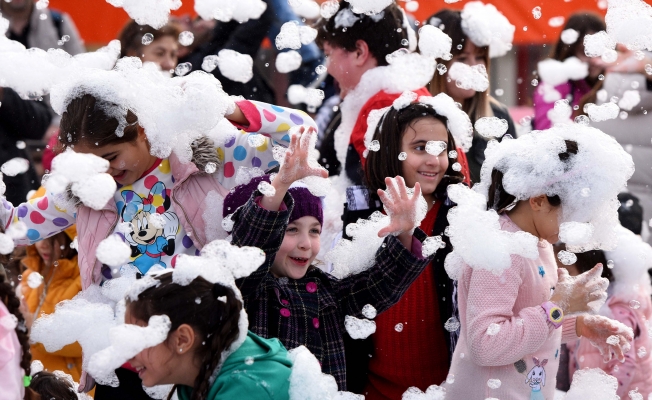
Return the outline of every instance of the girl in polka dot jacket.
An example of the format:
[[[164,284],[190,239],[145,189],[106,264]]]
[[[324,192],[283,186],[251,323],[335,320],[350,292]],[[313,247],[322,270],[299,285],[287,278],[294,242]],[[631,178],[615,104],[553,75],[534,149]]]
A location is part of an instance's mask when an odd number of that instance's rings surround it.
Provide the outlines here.
[[[221,207],[223,198],[235,184],[238,169],[245,167],[266,169],[275,165],[271,145],[287,146],[289,142],[288,132],[291,127],[303,124],[315,127],[314,121],[304,112],[252,101],[237,101],[235,111],[225,117],[240,131],[217,148],[209,138],[198,139],[193,144],[192,162],[182,163],[173,152],[167,159],[159,159],[149,153],[150,145],[145,131],[138,123],[138,116],[129,110],[126,117],[127,125],[121,138],[115,134],[118,122],[113,113],[105,111],[107,102],[90,94],[83,94],[69,102],[61,120],[59,143],[63,148],[69,146],[79,153],[91,153],[110,162],[108,173],[113,176],[118,188],[113,197],[100,211],[78,203],[64,210],[51,192],[15,207],[2,198],[3,204],[0,208],[0,222],[5,229],[20,222],[28,226],[25,238],[15,240],[16,245],[29,245],[62,231],[76,222],[78,233],[79,266],[83,289],[125,273],[129,270],[143,274],[174,266],[178,254],[197,254],[207,242],[227,236],[221,228]],[[98,260],[96,253],[99,243],[111,235],[116,235],[132,248],[129,263],[119,268],[110,268]],[[251,133],[261,133],[264,140],[250,141],[258,147],[249,146]]]
[[[366,318],[362,307],[372,305],[378,313],[382,313],[396,303],[411,284],[431,261],[432,257],[423,257],[421,251],[422,242],[427,236],[414,221],[418,199],[421,195],[419,183],[415,185],[413,197],[408,196],[403,178],[386,179],[387,194],[379,189],[379,195],[390,218],[389,225],[378,232],[379,237],[387,236],[382,247],[376,253],[374,265],[365,271],[339,280],[311,265],[320,249],[320,237],[323,214],[321,200],[304,187],[290,187],[293,182],[307,176],[326,176],[326,170],[308,165],[308,149],[313,130],[293,136],[283,165],[271,184],[275,194],[263,196],[256,189],[267,177],[256,178],[248,184],[235,188],[224,201],[224,214],[230,214],[237,209],[231,218],[234,222],[232,237],[232,244],[260,247],[267,255],[266,261],[257,271],[237,282],[242,293],[251,331],[263,337],[278,337],[288,350],[304,345],[320,360],[323,372],[334,376],[340,390],[346,390],[346,368],[344,344],[345,317]]]

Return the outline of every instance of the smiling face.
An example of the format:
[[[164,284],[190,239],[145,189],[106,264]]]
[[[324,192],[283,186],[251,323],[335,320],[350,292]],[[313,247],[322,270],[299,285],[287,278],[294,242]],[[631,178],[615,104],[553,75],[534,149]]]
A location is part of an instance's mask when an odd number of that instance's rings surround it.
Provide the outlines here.
[[[315,217],[311,216],[305,216],[295,220],[288,224],[281,247],[277,253],[271,270],[275,277],[287,277],[293,279],[299,279],[303,277],[319,252],[320,248],[320,241],[321,225]]]
[[[426,146],[429,141],[439,141],[448,143],[448,134],[445,125],[440,121],[431,117],[425,117],[415,121],[411,126],[408,126],[403,134],[401,145],[401,151],[406,153],[407,157],[402,163],[402,175],[408,187],[414,187],[416,181],[420,183],[423,195],[430,205],[434,199],[433,193],[441,181],[449,165],[448,155],[446,149],[438,155],[429,154],[426,150]]]
[[[456,62],[459,62],[471,66],[482,64],[487,68],[486,57],[487,50],[484,48],[477,47],[471,40],[467,39],[461,53],[454,55],[452,59],[447,63],[449,68]],[[472,89],[464,89],[457,87],[455,80],[447,79],[446,82],[446,93],[456,101],[462,103],[463,101],[472,97],[476,94],[476,91]]]
[[[113,177],[115,181],[123,186],[132,184],[142,177],[145,172],[155,163],[156,157],[152,156],[149,151],[149,147],[144,130],[139,127],[136,139],[131,142],[126,142],[101,146],[91,145],[85,142],[80,142],[74,146],[74,151],[81,153],[93,154],[109,161],[110,166],[107,172]]]
[[[43,261],[46,266],[52,265],[53,261],[61,258],[61,249],[59,245],[55,242],[55,237],[51,237],[34,243],[36,249]]]

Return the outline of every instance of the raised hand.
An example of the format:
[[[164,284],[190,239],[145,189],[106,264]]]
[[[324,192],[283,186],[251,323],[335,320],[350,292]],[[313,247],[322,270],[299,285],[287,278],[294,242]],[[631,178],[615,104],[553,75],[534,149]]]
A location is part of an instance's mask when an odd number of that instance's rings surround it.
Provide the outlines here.
[[[557,284],[550,300],[561,308],[565,315],[594,311],[600,308],[607,299],[607,287],[610,285],[608,280],[599,276],[602,275],[602,264],[597,264],[596,266],[582,274],[574,277],[570,276],[565,268],[560,268],[557,270],[558,278]]]
[[[386,191],[379,189],[378,194],[390,219],[389,225],[385,227],[378,232],[378,237],[383,237],[389,234],[398,235],[402,233],[407,233],[411,234],[416,226],[421,222],[418,219],[418,210],[421,193],[420,183],[416,182],[414,189],[414,193],[410,196],[404,180],[400,175],[395,178],[386,177],[385,180],[387,187]]]
[[[295,181],[302,179],[309,176],[316,176],[324,178],[328,177],[328,172],[318,164],[310,159],[310,149],[314,146],[316,131],[313,127],[307,129],[302,126],[296,134],[291,135],[291,140],[282,165],[277,176],[283,184],[290,184]]]
[[[605,363],[610,361],[614,354],[619,361],[624,362],[626,353],[630,351],[633,338],[633,330],[620,322],[598,315],[592,315],[590,316],[581,316],[577,318],[576,323],[577,325],[576,330],[579,336],[586,338],[589,342],[599,350]]]

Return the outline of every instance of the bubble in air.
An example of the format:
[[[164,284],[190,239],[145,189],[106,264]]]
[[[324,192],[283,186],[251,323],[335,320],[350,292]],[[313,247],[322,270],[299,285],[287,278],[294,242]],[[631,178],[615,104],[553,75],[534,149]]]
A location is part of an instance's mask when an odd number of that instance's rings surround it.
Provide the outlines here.
[[[327,71],[327,67],[323,65],[319,65],[315,68],[315,72],[320,75],[326,73]]]
[[[194,41],[194,34],[189,31],[185,31],[180,33],[178,39],[179,39],[179,43],[183,46],[190,46]]]
[[[244,361],[246,365],[252,365],[254,362],[254,358],[251,356],[247,356]]]
[[[141,42],[144,45],[148,45],[152,43],[154,39],[154,37],[152,33],[147,33],[143,35]]]
[[[192,64],[188,62],[187,62],[177,65],[177,66],[174,71],[175,71],[176,75],[180,76],[184,76],[192,70]]]
[[[504,94],[504,90],[499,88],[500,89],[496,89],[495,92],[496,96],[502,96]]]
[[[536,19],[540,19],[542,15],[541,8],[542,7],[537,6],[532,9],[532,14],[535,20]]]
[[[375,318],[377,314],[377,310],[370,304],[366,304],[362,309],[362,313],[365,317],[369,319],[373,319]]]
[[[402,152],[398,155],[398,159],[401,161],[405,161],[407,158],[407,154],[406,152]]]
[[[455,380],[455,378],[454,374],[448,374],[446,379],[446,383],[451,384],[453,384]]]
[[[28,276],[27,283],[27,284],[30,288],[35,289],[39,287],[43,283],[44,279],[42,275],[37,272],[33,272]]]
[[[609,269],[613,269],[614,267],[614,261],[612,260],[608,260],[607,262],[607,266]]]
[[[460,172],[462,169],[462,167],[460,163],[459,162],[455,162],[452,166],[452,169],[457,172]]]
[[[637,351],[637,355],[639,358],[643,358],[647,355],[647,351],[645,347],[640,347]]]
[[[369,146],[369,150],[372,151],[376,152],[379,151],[380,147],[379,141],[377,140],[372,140]]]
[[[456,150],[451,150],[450,152],[449,150],[448,157],[452,159],[456,159],[458,156],[458,154]]]
[[[399,323],[395,325],[394,329],[398,332],[402,332],[404,327],[402,323]]]

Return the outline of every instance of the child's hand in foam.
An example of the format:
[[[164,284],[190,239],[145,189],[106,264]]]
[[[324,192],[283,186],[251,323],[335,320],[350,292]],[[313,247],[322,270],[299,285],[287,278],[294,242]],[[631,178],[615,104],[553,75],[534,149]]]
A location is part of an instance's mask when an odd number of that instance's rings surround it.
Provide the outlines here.
[[[601,307],[607,297],[606,290],[609,283],[607,279],[601,277],[603,268],[601,264],[597,264],[594,268],[575,277],[570,276],[567,270],[563,268],[558,269],[558,281],[550,301],[560,306],[566,315],[584,312],[593,312]]]
[[[417,181],[414,188],[414,193],[410,196],[404,180],[400,175],[395,178],[385,178],[385,182],[387,186],[387,191],[379,189],[378,194],[383,203],[385,211],[390,218],[389,225],[379,231],[377,236],[382,237],[392,234],[397,235],[404,232],[412,232],[415,227],[419,225],[420,221],[423,217],[418,218],[418,213],[419,201],[421,197],[421,190],[420,185]]]
[[[316,162],[312,162],[310,156],[310,152],[314,147],[316,140],[316,130],[311,127],[307,129],[302,126],[299,130],[297,134],[292,134],[289,147],[284,157],[284,160],[277,176],[283,184],[288,185],[295,181],[311,176],[316,176],[324,178],[328,178],[328,172]]]
[[[597,347],[603,357],[605,363],[610,361],[614,354],[621,363],[625,361],[625,355],[631,348],[631,343],[633,339],[633,330],[620,322],[602,316],[596,315],[587,316],[579,316],[576,320],[576,330],[579,336],[586,338],[593,346]]]

